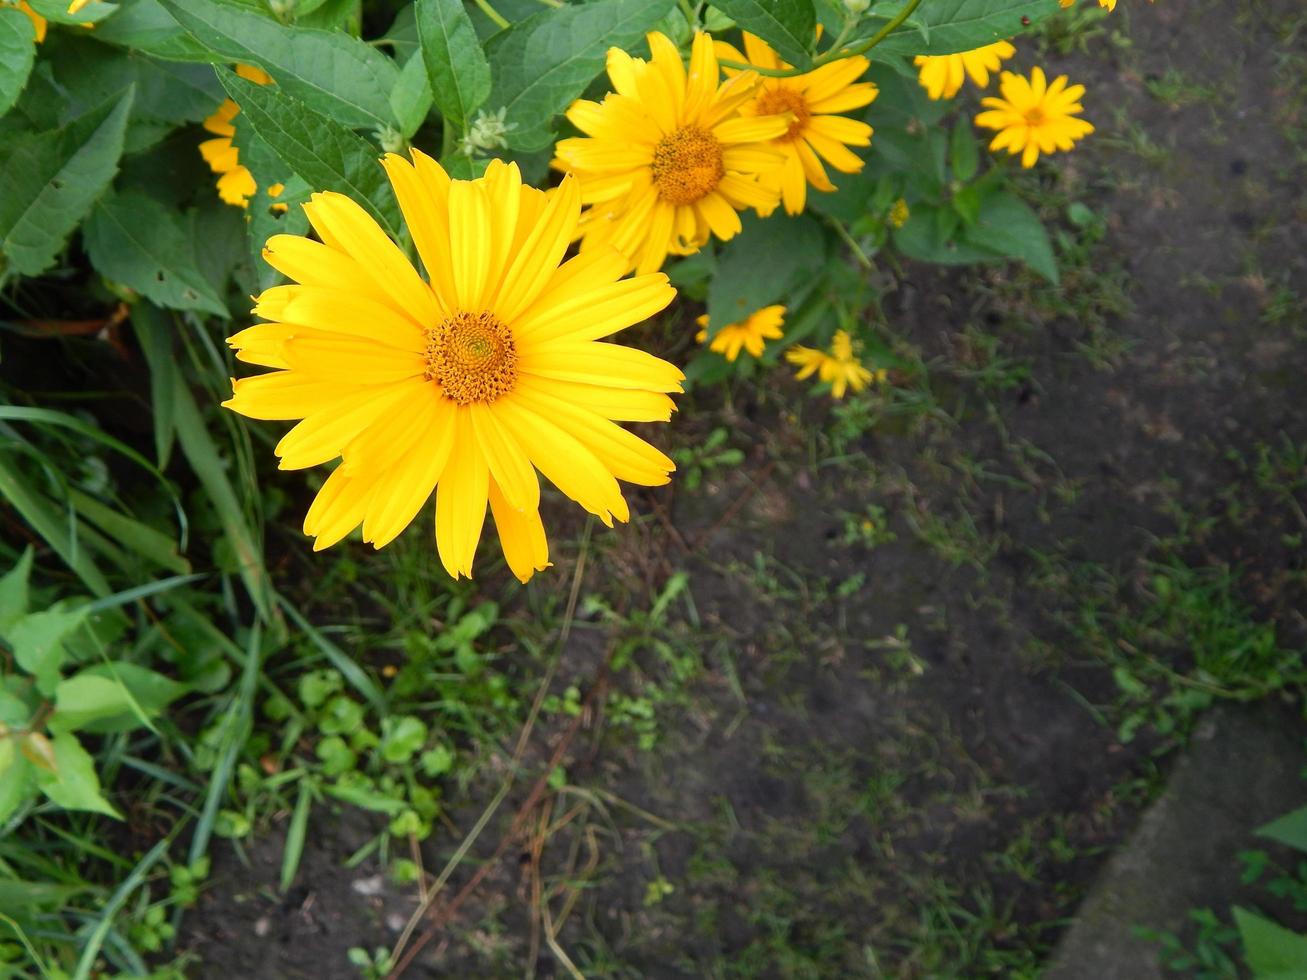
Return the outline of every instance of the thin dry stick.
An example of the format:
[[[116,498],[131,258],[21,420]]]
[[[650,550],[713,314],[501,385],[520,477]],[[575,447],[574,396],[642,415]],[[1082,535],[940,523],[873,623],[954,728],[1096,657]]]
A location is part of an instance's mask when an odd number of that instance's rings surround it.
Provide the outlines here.
[[[582,710],[572,721],[499,844],[490,858],[479,867],[472,877],[450,901],[432,914],[432,922],[405,953],[387,975],[387,980],[397,980],[420,952],[456,914],[461,907],[507,850],[546,789],[550,774],[558,766],[578,731],[587,709],[605,688],[617,648],[615,644],[609,648],[595,682],[582,700]],[[496,798],[447,865],[432,892],[433,900],[454,865],[460,861],[511,785],[511,773]],[[394,955],[406,944],[412,929],[406,929]]]

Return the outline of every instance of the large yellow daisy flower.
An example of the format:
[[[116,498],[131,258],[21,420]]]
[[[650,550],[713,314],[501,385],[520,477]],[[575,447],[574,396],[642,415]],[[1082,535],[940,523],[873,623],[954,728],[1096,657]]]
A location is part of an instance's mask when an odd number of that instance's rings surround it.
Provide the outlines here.
[[[823,159],[841,173],[860,172],[865,162],[846,147],[869,145],[873,131],[871,125],[836,114],[870,105],[878,93],[875,84],[856,82],[870,66],[866,57],[854,56],[835,61],[804,74],[790,77],[762,77],[750,100],[741,109],[742,114],[762,116],[790,113],[793,120],[786,131],[771,144],[785,155],[784,166],[762,175],[762,183],[779,187],[787,214],[798,214],[804,210],[807,184],[826,192],[835,190],[822,164]],[[727,42],[715,42],[717,57],[771,69],[791,68],[764,41],[745,31],[743,37],[747,58]],[[764,217],[771,209],[759,209]]]
[[[199,147],[200,153],[213,172],[220,175],[217,184],[219,196],[224,202],[235,206],[247,207],[249,198],[256,193],[257,185],[250,171],[239,163],[239,152],[233,141],[235,134],[233,120],[240,110],[236,103],[229,98],[224,100],[215,112],[203,121],[203,128],[217,137],[202,142]],[[273,81],[266,72],[254,66],[239,64],[234,67],[238,75],[260,85],[269,85]]]
[[[726,241],[741,230],[738,210],[775,208],[780,189],[760,183],[757,176],[780,165],[784,158],[766,143],[785,133],[791,120],[786,116],[741,117],[738,112],[757,84],[757,74],[746,71],[722,82],[711,38],[702,32],[695,35],[688,72],[674,43],[660,32],[647,35],[653,58],[648,63],[614,47],[608,51],[607,72],[615,90],[598,103],[578,99],[567,112],[568,119],[587,136],[559,141],[554,166],[581,178],[582,201],[591,206],[581,225],[583,251],[598,245],[611,245],[628,256],[638,273],[659,270],[668,254],[693,254],[713,235]]]
[[[1020,153],[1022,167],[1032,167],[1040,154],[1071,149],[1076,141],[1093,132],[1094,128],[1088,121],[1075,117],[1084,110],[1079,101],[1085,91],[1084,85],[1067,85],[1067,75],[1060,76],[1049,86],[1042,68],[1033,67],[1030,79],[1003,71],[1000,82],[1001,98],[987,97],[981,101],[988,110],[976,116],[975,122],[978,126],[999,131],[990,144],[992,150],[1007,149],[1013,155]]]
[[[227,407],[254,419],[303,419],[276,446],[284,469],[307,468],[342,457],[307,513],[304,528],[320,551],[362,525],[363,538],[379,549],[403,531],[435,490],[435,538],[441,561],[452,576],[469,575],[489,503],[508,565],[522,582],[549,564],[536,470],[607,525],[630,516],[617,480],[648,486],[666,484],[675,465],[664,455],[613,421],[668,421],[683,375],[676,367],[645,352],[599,340],[663,310],[675,295],[662,273],[623,279],[628,261],[613,249],[597,249],[563,262],[582,212],[577,182],[569,177],[548,194],[523,185],[516,165],[492,160],[484,178],[452,181],[436,161],[414,150],[412,162],[391,154],[383,161],[429,279],[422,279],[401,250],[357,203],[337,193],[315,194],[305,209],[321,243],[288,234],[269,238],[263,257],[296,284],[273,287],[258,297],[255,313],[268,320],[229,338],[240,359],[279,370],[237,381]]]
[[[712,339],[709,349],[723,355],[727,361],[734,362],[742,349],[755,358],[761,357],[767,339],[780,339],[786,308],[782,305],[773,305],[757,310],[741,321],[724,326]],[[709,318],[706,313],[696,318],[696,325],[701,328],[696,335],[696,341],[700,343],[707,341]]]
[[[966,76],[970,76],[973,82],[980,88],[987,87],[991,73],[998,70],[1002,62],[1015,54],[1015,47],[1007,41],[1001,41],[969,51],[941,56],[917,56],[913,62],[919,69],[919,81],[932,100],[951,98],[958,92]]]

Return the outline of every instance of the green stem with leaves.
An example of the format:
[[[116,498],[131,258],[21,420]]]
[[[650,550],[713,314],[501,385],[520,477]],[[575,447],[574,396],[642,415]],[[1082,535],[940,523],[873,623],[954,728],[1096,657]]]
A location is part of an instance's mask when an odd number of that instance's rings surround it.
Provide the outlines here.
[[[878,31],[868,39],[846,50],[842,49],[840,37],[827,51],[813,59],[812,69],[789,68],[785,69],[772,69],[726,59],[718,61],[721,66],[738,70],[750,70],[767,77],[793,77],[805,74],[824,65],[847,58],[864,54],[878,45],[903,24],[919,6],[922,0],[909,0],[901,10]]]

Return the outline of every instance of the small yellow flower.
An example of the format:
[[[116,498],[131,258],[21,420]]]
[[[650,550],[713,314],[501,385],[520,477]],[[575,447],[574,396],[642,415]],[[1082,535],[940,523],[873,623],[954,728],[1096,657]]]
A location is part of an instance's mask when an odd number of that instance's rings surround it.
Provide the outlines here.
[[[1001,98],[985,97],[981,103],[989,110],[976,115],[975,124],[998,132],[989,145],[992,150],[1007,149],[1012,156],[1020,153],[1022,167],[1032,167],[1041,153],[1070,150],[1076,141],[1093,132],[1093,124],[1076,116],[1084,110],[1079,100],[1086,90],[1083,85],[1067,85],[1067,75],[1060,76],[1049,85],[1042,68],[1034,67],[1030,79],[1004,71],[1000,83]]]
[[[676,295],[662,273],[625,278],[627,258],[608,248],[565,259],[582,213],[577,180],[569,177],[548,193],[523,185],[517,166],[493,159],[481,179],[453,180],[433,159],[413,150],[412,161],[392,154],[383,161],[427,278],[357,203],[338,193],[316,193],[304,209],[319,239],[278,234],[268,240],[263,257],[293,283],[264,290],[253,312],[266,320],[228,339],[240,360],[275,370],[235,381],[227,408],[257,420],[300,420],[275,448],[283,469],[311,468],[341,457],[309,509],[303,526],[320,551],[362,526],[363,538],[379,549],[401,534],[435,492],[434,542],[450,576],[470,575],[489,505],[509,568],[522,582],[549,565],[537,472],[609,526],[630,517],[618,480],[645,486],[665,485],[675,465],[668,457],[616,423],[668,421],[685,375],[673,365],[640,350],[602,340],[661,311]]]
[[[729,362],[735,362],[742,348],[755,359],[762,356],[766,340],[780,339],[782,335],[781,329],[786,309],[783,305],[773,305],[761,309],[751,314],[742,321],[727,325],[717,332],[710,344],[710,350],[722,354]],[[696,335],[696,341],[702,343],[707,340],[708,314],[703,314],[696,319],[696,324],[701,328]]]
[[[1015,54],[1015,47],[1007,41],[1001,41],[965,52],[939,56],[917,56],[913,62],[919,69],[919,81],[932,100],[952,98],[960,89],[965,77],[969,76],[978,87],[984,88],[988,85],[990,74],[998,70],[1003,60],[1010,58]]]
[[[797,345],[786,352],[786,359],[800,368],[795,375],[801,381],[816,373],[819,380],[830,384],[832,398],[842,399],[849,388],[858,393],[866,388],[873,379],[883,380],[886,372],[880,371],[874,373],[864,366],[855,354],[852,337],[843,329],[836,331],[831,344],[830,353]]]
[[[220,175],[217,184],[219,196],[226,203],[244,208],[257,189],[257,185],[249,170],[238,162],[238,149],[233,142],[235,131],[233,120],[240,110],[233,100],[225,99],[215,112],[203,122],[204,129],[218,137],[202,142],[199,147],[200,153],[213,172]],[[238,75],[260,85],[269,85],[273,81],[265,71],[253,66],[238,64],[235,69]]]
[[[909,218],[911,213],[908,204],[904,199],[900,198],[891,206],[887,219],[890,225],[896,229],[903,227]]]
[[[590,206],[581,224],[582,251],[608,244],[627,256],[641,275],[660,269],[668,254],[693,254],[712,236],[727,241],[741,230],[739,210],[774,208],[781,194],[778,186],[761,183],[759,175],[780,166],[784,158],[769,142],[787,132],[793,117],[786,115],[741,117],[738,110],[752,96],[758,75],[746,71],[722,81],[711,38],[702,32],[694,35],[688,71],[674,42],[657,31],[647,36],[652,56],[647,62],[614,47],[607,52],[607,71],[614,90],[599,103],[579,99],[567,110],[567,118],[587,136],[558,141],[553,167],[579,176],[583,203]]]
[[[1114,11],[1117,0],[1098,0],[1099,6],[1108,10],[1109,12]],[[1076,0],[1060,0],[1060,6],[1065,9],[1073,5]]]
[[[856,56],[838,60],[804,74],[780,78],[762,76],[750,100],[740,109],[744,116],[766,116],[789,113],[793,119],[786,132],[772,141],[772,146],[784,154],[784,166],[762,175],[761,182],[779,187],[787,214],[803,212],[808,184],[820,191],[835,191],[821,160],[843,173],[859,173],[865,162],[846,147],[869,145],[873,131],[869,124],[837,114],[868,106],[879,94],[875,84],[857,81],[870,67],[866,57]],[[720,40],[714,43],[719,59],[745,62],[760,68],[788,70],[791,66],[782,60],[770,46],[750,33],[742,33],[746,56],[733,46]],[[760,209],[759,213],[765,217],[772,209]],[[736,73],[735,69],[725,69],[728,76]]]

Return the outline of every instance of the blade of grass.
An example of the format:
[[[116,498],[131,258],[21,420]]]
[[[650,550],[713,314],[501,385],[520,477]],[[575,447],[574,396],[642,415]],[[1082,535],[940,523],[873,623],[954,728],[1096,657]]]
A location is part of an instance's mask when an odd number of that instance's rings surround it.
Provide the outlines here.
[[[380,690],[359,664],[329,640],[281,595],[277,595],[277,601],[289,619],[312,640],[314,644],[351,685],[384,717],[388,711],[388,705]]]
[[[218,762],[212,773],[205,800],[191,842],[188,863],[193,864],[206,854],[215,821],[240,753],[248,737],[252,721],[254,701],[261,662],[262,628],[257,621],[251,631],[240,683],[225,714],[226,721],[219,744]]]
[[[176,574],[185,574],[191,570],[189,562],[177,552],[181,544],[167,535],[129,516],[74,488],[70,488],[69,501],[83,518],[98,527],[107,535],[146,560]],[[186,533],[183,515],[182,540]]]
[[[44,494],[35,488],[12,467],[0,464],[0,493],[78,576],[92,594],[98,597],[108,596],[112,589],[88,553],[77,547],[75,538],[69,531],[62,513],[54,508]]]
[[[297,801],[287,833],[280,876],[280,890],[284,893],[288,891],[294,880],[302,856],[309,817],[313,801],[313,788],[311,780],[307,777],[301,779]]]
[[[101,911],[98,923],[87,939],[73,975],[73,980],[89,980],[102,946],[112,926],[114,918],[130,896],[144,881],[151,868],[163,857],[179,829],[180,824],[169,836],[160,841],[142,858],[114,892]]]
[[[178,440],[182,450],[217,512],[226,536],[236,555],[242,580],[263,621],[272,624],[273,605],[271,588],[263,562],[261,542],[247,522],[239,501],[223,467],[221,454],[204,424],[198,407],[189,390],[178,375],[174,395],[174,411]]]

